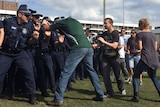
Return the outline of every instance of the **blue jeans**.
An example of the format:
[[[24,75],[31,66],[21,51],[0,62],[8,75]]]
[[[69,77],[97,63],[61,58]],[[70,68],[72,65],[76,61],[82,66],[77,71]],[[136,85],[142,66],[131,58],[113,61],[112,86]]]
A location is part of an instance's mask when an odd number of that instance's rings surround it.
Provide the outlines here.
[[[135,56],[133,55],[129,55],[129,68],[136,68],[136,64],[137,65],[139,61],[141,56],[139,55]]]
[[[138,93],[139,89],[139,77],[141,73],[145,70],[147,71],[149,76],[153,82],[155,87],[156,87],[157,91],[160,91],[160,84],[157,77],[156,76],[156,69],[153,69],[151,68],[147,65],[141,60],[140,60],[135,70],[133,77],[133,83],[134,93]]]
[[[94,87],[96,92],[96,96],[99,97],[103,97],[104,93],[102,88],[101,85],[100,81],[96,72],[93,67],[93,49],[91,48],[79,48],[81,49],[72,50],[69,54],[69,55],[66,60],[65,65],[61,73],[61,75],[59,79],[59,83],[54,96],[54,101],[60,102],[58,101],[63,101],[64,95],[64,93],[66,89],[66,87],[68,83],[68,81],[70,77],[76,68],[78,64],[82,61],[82,62],[86,67],[86,68],[89,73],[91,81]]]

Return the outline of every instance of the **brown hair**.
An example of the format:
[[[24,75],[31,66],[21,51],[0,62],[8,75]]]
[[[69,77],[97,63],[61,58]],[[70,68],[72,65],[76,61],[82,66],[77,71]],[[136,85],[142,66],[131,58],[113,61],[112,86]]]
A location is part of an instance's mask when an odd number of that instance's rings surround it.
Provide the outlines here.
[[[112,26],[113,24],[113,20],[110,18],[105,18],[104,21],[104,23],[107,19]]]
[[[143,18],[139,20],[139,29],[141,30],[145,29],[149,29],[150,28],[150,24],[149,19],[145,18]]]
[[[134,29],[133,29],[130,31],[136,33],[138,32]]]

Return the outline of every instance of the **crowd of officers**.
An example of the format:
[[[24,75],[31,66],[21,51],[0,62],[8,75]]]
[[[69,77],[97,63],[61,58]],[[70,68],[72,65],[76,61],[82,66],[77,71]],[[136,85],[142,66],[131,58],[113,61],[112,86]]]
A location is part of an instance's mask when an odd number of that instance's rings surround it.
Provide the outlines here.
[[[39,14],[35,11],[30,9],[25,5],[20,5],[17,11],[17,17],[10,17],[0,21],[0,62],[1,66],[0,77],[0,93],[6,93],[7,99],[13,99],[15,92],[21,93],[25,91],[28,98],[30,104],[35,104],[37,103],[35,95],[36,93],[36,89],[39,89],[41,91],[41,95],[46,97],[50,96],[47,90],[49,87],[52,92],[54,92],[58,83],[58,79],[59,77],[65,62],[65,60],[70,50],[70,46],[68,44],[66,39],[65,39],[63,34],[58,31],[49,31],[44,32],[41,23],[44,20],[48,21],[48,24],[55,23],[48,17],[43,17],[43,15]],[[49,33],[52,35],[49,37],[47,37],[45,33]],[[70,87],[70,81],[67,86]],[[40,21],[41,16],[44,18]]]

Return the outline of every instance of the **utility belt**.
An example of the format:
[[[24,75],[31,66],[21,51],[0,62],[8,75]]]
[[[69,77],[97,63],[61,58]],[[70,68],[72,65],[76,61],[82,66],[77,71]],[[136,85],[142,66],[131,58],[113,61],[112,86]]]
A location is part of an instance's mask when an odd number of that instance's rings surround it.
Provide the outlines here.
[[[28,50],[26,49],[20,49],[16,48],[16,49],[9,48],[7,49],[2,49],[2,53],[3,52],[10,54],[18,54],[19,53],[23,50]]]
[[[55,48],[57,49],[53,49],[53,51],[58,52],[64,52],[68,49],[59,48]]]
[[[50,48],[45,48],[41,49],[42,53],[50,53],[51,52]]]

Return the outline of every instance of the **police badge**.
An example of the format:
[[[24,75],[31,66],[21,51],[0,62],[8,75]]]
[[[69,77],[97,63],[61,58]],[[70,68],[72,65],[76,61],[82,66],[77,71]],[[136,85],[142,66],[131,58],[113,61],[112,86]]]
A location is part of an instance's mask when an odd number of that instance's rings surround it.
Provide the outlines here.
[[[23,34],[27,34],[27,29],[26,28],[22,28],[22,32]]]

